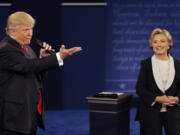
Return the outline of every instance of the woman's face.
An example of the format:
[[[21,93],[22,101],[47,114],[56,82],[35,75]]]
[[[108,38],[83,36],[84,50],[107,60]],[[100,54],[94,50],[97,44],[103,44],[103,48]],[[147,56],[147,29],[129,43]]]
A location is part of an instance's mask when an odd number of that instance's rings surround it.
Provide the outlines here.
[[[167,56],[170,44],[168,41],[167,37],[163,34],[156,34],[152,40],[152,46],[153,50],[156,55],[166,55]]]

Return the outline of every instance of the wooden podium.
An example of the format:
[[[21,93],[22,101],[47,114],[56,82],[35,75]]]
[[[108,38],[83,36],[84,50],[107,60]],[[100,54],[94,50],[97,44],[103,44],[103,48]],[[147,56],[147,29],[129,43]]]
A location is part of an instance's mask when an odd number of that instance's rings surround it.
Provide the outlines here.
[[[90,119],[90,135],[129,135],[130,131],[130,125],[129,121],[130,121],[129,115],[130,111],[130,101],[132,97],[131,95],[123,93],[119,93],[121,94],[117,94],[117,97],[112,96],[91,96],[87,97],[88,103],[89,103]]]

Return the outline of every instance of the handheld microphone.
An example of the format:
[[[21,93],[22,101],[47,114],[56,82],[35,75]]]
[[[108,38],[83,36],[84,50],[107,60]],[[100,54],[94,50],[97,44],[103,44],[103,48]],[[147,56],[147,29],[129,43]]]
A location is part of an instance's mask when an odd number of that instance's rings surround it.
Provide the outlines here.
[[[42,48],[44,48],[45,49],[43,45],[43,42],[41,40],[37,39],[35,39],[35,43]],[[50,49],[52,50],[46,50],[47,53],[51,54],[55,53],[55,49]]]

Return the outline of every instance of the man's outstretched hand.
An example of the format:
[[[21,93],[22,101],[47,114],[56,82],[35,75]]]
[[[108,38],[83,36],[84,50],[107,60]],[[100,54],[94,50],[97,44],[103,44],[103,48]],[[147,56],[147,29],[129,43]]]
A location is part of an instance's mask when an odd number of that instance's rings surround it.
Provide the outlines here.
[[[59,51],[60,55],[61,58],[64,59],[82,50],[82,48],[80,47],[74,47],[67,49],[66,49],[64,45],[61,45],[61,47]]]

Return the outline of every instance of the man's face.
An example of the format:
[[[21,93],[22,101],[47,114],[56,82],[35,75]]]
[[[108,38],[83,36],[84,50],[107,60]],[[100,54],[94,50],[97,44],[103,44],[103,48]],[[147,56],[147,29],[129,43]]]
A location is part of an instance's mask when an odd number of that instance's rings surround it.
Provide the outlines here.
[[[20,25],[15,29],[13,31],[13,36],[14,38],[19,44],[24,45],[29,45],[30,44],[33,33],[33,25]]]

